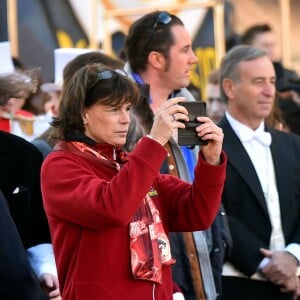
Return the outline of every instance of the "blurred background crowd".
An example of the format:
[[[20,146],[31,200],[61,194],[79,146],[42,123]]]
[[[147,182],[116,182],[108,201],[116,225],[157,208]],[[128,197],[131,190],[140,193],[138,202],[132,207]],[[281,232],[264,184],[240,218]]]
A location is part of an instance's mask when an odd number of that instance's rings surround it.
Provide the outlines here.
[[[94,50],[103,51],[112,56],[124,60],[124,41],[129,25],[144,12],[155,7],[156,2],[128,1],[126,5],[120,1],[64,1],[13,0],[0,2],[0,30],[1,54],[0,58],[1,72],[12,70],[23,71],[36,82],[35,88],[21,101],[10,101],[5,109],[4,116],[14,115],[14,121],[10,126],[5,120],[0,123],[1,128],[23,136],[28,140],[35,138],[47,129],[49,121],[57,109],[56,102],[59,95],[63,66],[77,53]],[[217,68],[222,54],[234,46],[243,43],[261,47],[267,50],[276,70],[278,91],[275,111],[269,121],[273,124],[276,118],[281,118],[282,128],[299,133],[298,117],[300,84],[298,79],[299,69],[299,55],[300,51],[296,36],[297,20],[295,13],[299,7],[299,1],[241,1],[167,1],[163,4],[182,18],[193,39],[193,48],[199,60],[193,70],[189,87],[196,99],[206,101],[210,115],[215,113],[217,122],[223,114],[227,105],[219,102]],[[222,11],[221,17],[224,24],[221,28],[225,31],[218,34],[216,26],[216,12],[220,7]],[[215,48],[217,39],[221,50]],[[282,31],[289,25],[288,32]]]

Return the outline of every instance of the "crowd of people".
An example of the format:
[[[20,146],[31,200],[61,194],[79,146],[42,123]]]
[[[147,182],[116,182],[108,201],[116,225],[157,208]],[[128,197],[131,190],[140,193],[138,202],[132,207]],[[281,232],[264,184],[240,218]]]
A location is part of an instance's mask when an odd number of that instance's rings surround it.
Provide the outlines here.
[[[212,71],[208,78],[205,101],[207,114],[195,116],[193,133],[199,140],[199,146],[178,144],[178,131],[189,126],[189,111],[180,103],[202,101],[190,91],[190,73],[198,59],[193,50],[191,37],[180,17],[165,11],[153,11],[136,20],[130,27],[124,43],[124,58],[116,58],[99,51],[83,50],[74,52],[55,70],[62,78],[51,83],[42,83],[38,67],[26,70],[16,66],[14,70],[0,72],[0,216],[1,230],[0,299],[57,300],[89,299],[168,300],[297,300],[300,296],[300,139],[299,134],[300,80],[296,72],[285,68],[274,56],[274,37],[269,24],[258,24],[246,30],[239,43],[226,52],[218,69]],[[32,106],[39,94],[39,111]]]

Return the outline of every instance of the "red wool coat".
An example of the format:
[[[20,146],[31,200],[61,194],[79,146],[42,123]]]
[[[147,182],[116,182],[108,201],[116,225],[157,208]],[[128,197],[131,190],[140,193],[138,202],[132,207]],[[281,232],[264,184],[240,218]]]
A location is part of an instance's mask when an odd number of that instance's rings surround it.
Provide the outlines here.
[[[218,166],[213,166],[206,163],[200,153],[195,172],[195,180],[193,186],[171,175],[160,175],[159,170],[166,156],[166,150],[154,140],[144,137],[130,156],[128,162],[118,171],[112,162],[113,148],[108,145],[94,145],[108,160],[98,158],[92,153],[82,153],[70,143],[61,143],[59,149],[50,154],[44,162],[41,173],[43,200],[51,231],[61,291],[64,300],[162,300],[172,300],[171,266],[162,266],[162,285],[147,281],[134,279],[131,270],[129,236],[129,223],[140,203],[152,185],[158,193],[151,197],[160,213],[165,231],[189,231],[202,230],[209,227],[218,211],[225,178],[226,156],[222,152],[222,163]]]

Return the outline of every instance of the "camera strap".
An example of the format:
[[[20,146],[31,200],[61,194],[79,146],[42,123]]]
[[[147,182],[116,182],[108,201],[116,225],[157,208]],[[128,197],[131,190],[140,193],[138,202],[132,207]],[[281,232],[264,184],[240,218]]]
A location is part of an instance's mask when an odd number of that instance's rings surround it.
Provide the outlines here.
[[[203,280],[200,263],[202,262],[202,257],[201,260],[198,258],[198,253],[195,244],[194,238],[192,232],[182,232],[188,257],[192,276],[195,295],[197,300],[207,300],[204,289]],[[174,176],[179,177],[177,166],[174,155],[169,142],[165,144],[165,148],[167,151],[167,160],[168,164],[169,174]],[[211,262],[208,261],[209,267]],[[198,233],[201,234],[201,232]]]

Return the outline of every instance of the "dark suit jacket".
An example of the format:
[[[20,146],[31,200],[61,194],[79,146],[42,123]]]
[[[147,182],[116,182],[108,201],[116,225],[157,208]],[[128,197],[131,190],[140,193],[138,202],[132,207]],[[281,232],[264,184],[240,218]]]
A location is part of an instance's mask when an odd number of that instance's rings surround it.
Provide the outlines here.
[[[35,146],[21,138],[9,133],[0,131],[0,189],[3,193],[6,199],[13,219],[17,228],[25,249],[40,243],[51,242],[49,229],[46,216],[43,207],[40,185],[40,170],[43,159],[41,154]]]
[[[11,300],[45,300],[49,298],[42,292],[39,282],[30,266],[25,250],[23,246],[16,228],[9,212],[6,200],[0,190],[0,270],[0,299]]]
[[[256,269],[263,257],[259,251],[260,247],[268,248],[271,231],[271,227],[266,204],[261,186],[258,177],[247,153],[225,117],[224,117],[219,124],[224,133],[224,140],[223,147],[228,157],[227,170],[227,175],[222,199],[224,207],[227,213],[231,235],[232,235],[233,245],[228,261],[245,274],[249,276],[256,272]],[[282,226],[286,243],[287,244],[295,242],[300,244],[300,137],[292,134],[270,129],[272,137],[271,151],[273,159],[279,196]]]

